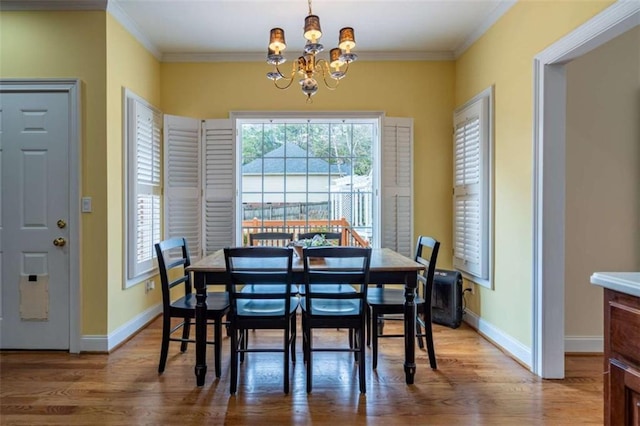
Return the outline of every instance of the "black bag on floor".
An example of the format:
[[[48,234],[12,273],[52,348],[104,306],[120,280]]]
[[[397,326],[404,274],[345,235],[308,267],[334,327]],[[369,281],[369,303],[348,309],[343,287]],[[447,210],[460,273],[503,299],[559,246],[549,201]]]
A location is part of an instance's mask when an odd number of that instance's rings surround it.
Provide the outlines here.
[[[463,283],[462,274],[458,271],[435,269],[434,282],[432,294],[432,322],[452,328],[457,328],[461,325],[463,311],[462,307]]]

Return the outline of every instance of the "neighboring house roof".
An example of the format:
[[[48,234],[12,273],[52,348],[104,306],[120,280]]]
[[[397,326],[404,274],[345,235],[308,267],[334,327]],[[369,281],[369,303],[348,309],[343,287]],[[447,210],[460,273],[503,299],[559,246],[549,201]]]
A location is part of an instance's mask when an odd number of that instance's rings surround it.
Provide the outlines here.
[[[262,174],[264,165],[264,174],[284,174],[286,169],[286,174],[323,174],[344,175],[348,174],[349,168],[349,164],[340,166],[334,164],[330,164],[325,160],[307,155],[307,151],[292,143],[288,143],[268,153],[261,158],[258,158],[242,166],[242,174]],[[285,165],[285,152],[287,157]]]

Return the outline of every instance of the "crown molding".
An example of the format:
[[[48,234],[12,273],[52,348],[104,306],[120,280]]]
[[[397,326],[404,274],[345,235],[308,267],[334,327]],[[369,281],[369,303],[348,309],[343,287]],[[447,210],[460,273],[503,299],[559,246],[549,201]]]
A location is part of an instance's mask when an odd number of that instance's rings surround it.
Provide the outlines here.
[[[162,53],[158,47],[153,43],[149,39],[119,5],[116,1],[112,0],[108,2],[107,11],[109,13],[141,44],[160,62],[162,59]]]
[[[449,51],[435,51],[431,52],[427,51],[414,51],[392,52],[386,52],[366,51],[364,52],[358,52],[358,56],[359,60],[368,61],[447,61],[455,59],[453,52]]]
[[[4,11],[36,11],[40,10],[45,11],[49,10],[53,11],[72,10],[100,10],[104,11],[107,7],[107,0],[0,0],[0,9]]]
[[[202,62],[265,62],[266,58],[264,52],[256,52],[238,53],[229,52],[225,53],[164,53],[160,61],[168,63],[191,62],[195,63]],[[399,52],[358,52],[358,61],[449,61],[455,59],[453,52],[421,52],[417,51]]]
[[[517,3],[517,0],[507,0],[499,3],[499,4],[491,13],[453,52],[455,60],[458,58],[472,45],[493,25],[514,5]]]

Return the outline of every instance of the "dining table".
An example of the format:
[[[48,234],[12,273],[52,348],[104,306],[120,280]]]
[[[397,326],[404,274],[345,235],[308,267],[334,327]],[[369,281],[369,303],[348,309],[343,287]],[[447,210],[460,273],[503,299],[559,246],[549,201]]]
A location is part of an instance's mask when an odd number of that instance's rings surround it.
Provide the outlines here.
[[[415,301],[417,284],[417,273],[424,270],[424,265],[416,262],[412,259],[388,248],[373,248],[370,265],[369,284],[404,284],[404,331],[405,348],[404,365],[406,384],[413,384],[416,371],[415,357],[416,309]],[[206,310],[207,286],[211,284],[226,284],[227,278],[224,253],[221,249],[196,261],[187,268],[187,272],[193,273],[193,280],[196,293],[195,322],[196,335],[195,339],[196,353],[196,360],[195,371],[197,386],[204,386],[207,369],[206,358],[206,343],[207,329]],[[293,283],[304,283],[304,268],[302,260],[294,254],[293,269]]]

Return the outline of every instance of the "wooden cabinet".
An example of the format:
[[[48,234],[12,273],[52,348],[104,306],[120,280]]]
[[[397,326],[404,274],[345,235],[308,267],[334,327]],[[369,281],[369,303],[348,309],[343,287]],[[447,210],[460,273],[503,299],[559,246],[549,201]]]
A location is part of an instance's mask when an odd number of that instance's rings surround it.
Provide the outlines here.
[[[605,355],[604,398],[605,424],[613,426],[624,425],[640,426],[640,298],[605,288],[604,293],[604,328]]]

